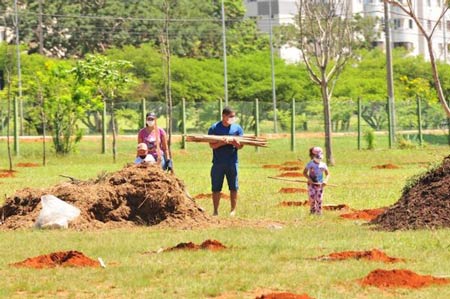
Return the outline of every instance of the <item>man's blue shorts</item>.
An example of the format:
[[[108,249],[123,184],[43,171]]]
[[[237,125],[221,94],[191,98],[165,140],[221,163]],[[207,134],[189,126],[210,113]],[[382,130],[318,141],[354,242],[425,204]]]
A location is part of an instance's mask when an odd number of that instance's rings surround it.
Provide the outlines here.
[[[230,191],[238,191],[238,163],[233,163],[231,164],[213,164],[211,170],[211,174],[212,192],[219,192],[222,190],[224,178],[226,175],[228,186]]]

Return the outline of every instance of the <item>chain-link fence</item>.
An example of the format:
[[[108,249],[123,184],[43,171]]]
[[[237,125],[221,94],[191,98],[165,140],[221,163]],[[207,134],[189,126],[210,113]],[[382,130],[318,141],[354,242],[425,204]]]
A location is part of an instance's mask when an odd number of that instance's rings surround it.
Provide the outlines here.
[[[146,102],[144,110],[142,104],[138,102],[120,102],[115,105],[115,112],[118,130],[119,134],[135,134],[143,125],[143,111],[153,111],[158,115],[158,125],[167,129],[167,105],[163,102]],[[286,133],[291,132],[292,116],[292,102],[280,101],[277,104],[276,116],[274,112],[274,104],[270,101],[258,101],[259,123],[260,134],[275,133]],[[206,133],[210,125],[221,118],[220,108],[224,105],[218,102],[186,102],[185,107],[187,133]],[[324,132],[323,106],[319,100],[297,100],[295,104],[295,132]],[[358,132],[358,105],[356,100],[348,99],[332,99],[331,104],[332,126],[333,132]],[[386,100],[372,101],[361,100],[361,127],[363,132],[367,130],[382,131],[388,131],[389,122]],[[421,100],[421,127],[426,132],[438,135],[445,135],[449,133],[450,123],[439,103],[431,103]],[[406,99],[395,102],[395,132],[409,131],[413,135],[419,128],[417,99]],[[230,101],[229,105],[237,111],[239,123],[249,135],[255,131],[255,102],[235,101]],[[78,127],[82,129],[84,135],[95,135],[101,133],[102,119],[102,111],[89,111],[78,123]],[[29,106],[24,102],[23,135],[40,135],[41,124],[39,119],[33,119]],[[182,126],[183,112],[181,102],[173,106],[172,133],[177,134],[182,134]],[[3,100],[0,104],[0,134],[5,137],[7,133],[8,114],[7,103]],[[110,111],[107,111],[108,131],[110,131]],[[9,123],[11,136],[14,128],[12,118]]]

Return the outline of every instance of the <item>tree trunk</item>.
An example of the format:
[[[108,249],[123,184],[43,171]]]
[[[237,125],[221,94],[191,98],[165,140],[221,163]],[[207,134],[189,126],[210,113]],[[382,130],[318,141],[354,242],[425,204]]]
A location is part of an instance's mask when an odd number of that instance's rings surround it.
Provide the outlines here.
[[[321,91],[323,102],[324,120],[325,140],[326,162],[331,166],[335,165],[332,149],[332,135],[331,137],[332,132],[331,113],[328,88],[328,83],[324,77],[321,83]]]

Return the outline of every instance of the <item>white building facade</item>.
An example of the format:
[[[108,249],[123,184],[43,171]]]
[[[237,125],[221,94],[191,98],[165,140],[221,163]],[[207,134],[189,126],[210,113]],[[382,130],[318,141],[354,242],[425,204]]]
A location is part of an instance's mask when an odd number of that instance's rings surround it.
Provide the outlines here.
[[[274,26],[294,23],[294,19],[298,12],[298,0],[244,0],[247,9],[246,16],[257,18],[259,29],[265,32],[269,32],[270,23]],[[391,26],[391,39],[394,47],[402,46],[408,49],[413,56],[422,55],[428,60],[428,47],[425,39],[417,27],[413,20],[397,7],[391,6],[389,15]],[[379,21],[380,36],[376,43],[383,46],[385,42],[385,37],[382,31],[384,20],[384,5],[383,0],[348,0],[353,15],[359,14],[364,17],[376,17]],[[450,61],[450,13],[447,13],[438,25],[433,35],[433,46],[435,57],[442,61]],[[422,26],[430,33],[438,18],[443,8],[445,0],[414,0],[414,7],[417,16],[422,22]],[[300,58],[299,50],[288,46],[285,46],[280,49],[280,56],[288,62],[298,62]],[[269,4],[271,4],[272,20],[269,22]]]

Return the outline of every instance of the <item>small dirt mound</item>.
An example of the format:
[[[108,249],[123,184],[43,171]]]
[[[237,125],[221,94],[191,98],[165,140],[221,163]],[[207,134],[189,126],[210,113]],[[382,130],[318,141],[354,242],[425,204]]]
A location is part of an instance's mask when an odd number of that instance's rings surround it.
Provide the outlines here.
[[[281,167],[280,165],[263,165],[262,168],[267,169],[277,169]]]
[[[10,170],[0,170],[0,178],[10,178],[15,177],[15,173],[18,171]]]
[[[377,165],[372,167],[372,169],[398,169],[402,167],[392,164],[384,164],[382,165]]]
[[[314,299],[306,294],[296,294],[285,292],[281,292],[279,293],[272,293],[266,294],[259,296],[258,296],[254,299]]]
[[[389,231],[410,229],[435,228],[439,228],[450,227],[450,156],[447,156],[441,164],[422,175],[412,179],[404,188],[401,197],[397,203],[396,203],[375,219],[370,222],[376,224],[378,228]]]
[[[28,163],[17,163],[16,166],[19,167],[37,167],[41,166],[40,164],[36,163],[26,162]]]
[[[201,245],[198,245],[192,242],[182,243],[177,244],[176,246],[165,249],[164,251],[187,250],[199,250],[201,249],[213,251],[217,251],[222,250],[228,248],[220,242],[216,240],[209,240],[209,239],[199,244]]]
[[[348,205],[344,204],[326,204],[328,205],[323,205],[322,208],[324,210],[334,211],[343,210],[350,210],[350,207]]]
[[[332,253],[331,254],[317,257],[316,259],[321,260],[337,261],[351,259],[358,259],[356,260],[363,259],[373,261],[378,261],[388,263],[392,263],[404,261],[404,259],[396,258],[387,256],[384,252],[377,249],[374,249],[366,251],[347,251]]]
[[[280,170],[283,171],[300,171],[302,170],[300,166],[284,166],[286,167],[281,167]]]
[[[301,166],[302,163],[299,161],[287,161],[282,164],[284,166]]]
[[[23,261],[17,263],[11,264],[11,266],[18,267],[22,267],[39,269],[46,268],[52,268],[60,266],[65,267],[98,267],[100,266],[99,262],[90,258],[86,256],[82,253],[78,251],[66,251],[62,252],[56,252],[31,258],[28,258]]]
[[[307,193],[308,191],[307,189],[303,188],[282,188],[277,192],[280,193]]]
[[[197,199],[212,199],[212,194],[210,193],[201,193],[196,195],[192,198]],[[230,196],[228,194],[222,193],[221,194],[221,199],[230,199]]]
[[[378,269],[371,272],[364,278],[360,282],[361,284],[366,286],[368,285],[377,287],[382,288],[414,288],[414,289],[436,284],[437,285],[442,285],[450,283],[450,279],[443,278],[439,278],[428,275],[420,275],[408,270],[399,269],[389,270]]]
[[[277,176],[278,177],[303,177],[303,174],[298,172],[284,172]]]
[[[81,210],[81,215],[68,226],[78,229],[106,228],[139,225],[162,225],[189,228],[195,226],[203,226],[209,223],[210,218],[198,207],[194,201],[188,198],[183,183],[176,177],[163,171],[158,165],[140,165],[129,165],[121,170],[111,174],[102,176],[95,180],[89,181],[75,181],[64,183],[42,190],[29,188],[19,191],[14,195],[6,200],[4,206],[0,208],[0,215],[4,215],[4,221],[0,228],[12,229],[32,227],[41,209],[40,198],[46,194],[51,194],[75,206]]]
[[[363,220],[370,221],[374,219],[384,212],[387,208],[379,208],[375,209],[366,209],[362,210],[354,211],[350,213],[342,214],[339,216],[342,218],[356,220]]]
[[[279,206],[287,207],[296,206],[305,206],[309,204],[308,200],[304,200],[306,201],[283,201],[279,203]]]

